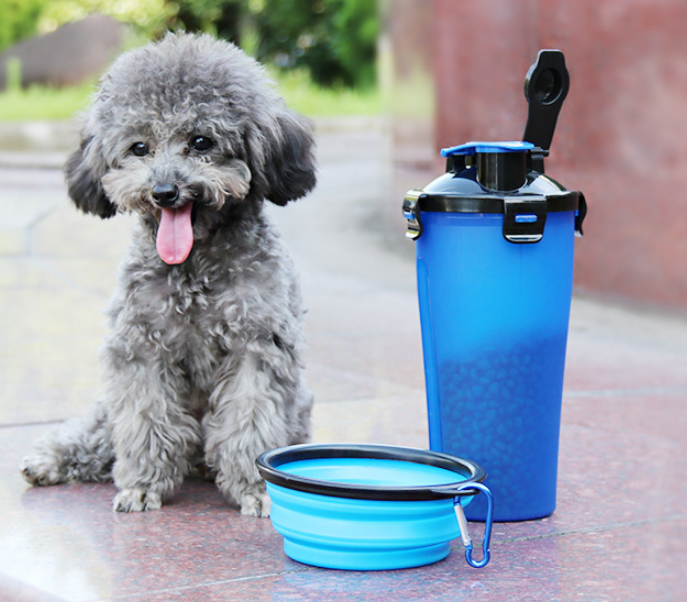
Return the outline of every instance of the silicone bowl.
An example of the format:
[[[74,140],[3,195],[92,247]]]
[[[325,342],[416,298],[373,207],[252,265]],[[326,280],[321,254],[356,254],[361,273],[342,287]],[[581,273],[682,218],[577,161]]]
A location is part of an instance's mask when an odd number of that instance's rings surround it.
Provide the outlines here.
[[[410,448],[373,445],[340,445],[302,445],[282,448],[264,453],[257,460],[258,469],[265,480],[272,503],[271,519],[274,527],[284,538],[284,550],[289,557],[299,562],[319,567],[356,570],[376,570],[415,567],[437,562],[449,554],[451,540],[461,536],[468,547],[469,537],[459,524],[462,508],[480,490],[490,494],[482,482],[487,475],[475,462],[441,453]],[[488,561],[488,538],[492,523],[487,520],[484,544],[485,558],[479,563],[473,562],[466,549],[466,557],[472,566],[483,567]]]

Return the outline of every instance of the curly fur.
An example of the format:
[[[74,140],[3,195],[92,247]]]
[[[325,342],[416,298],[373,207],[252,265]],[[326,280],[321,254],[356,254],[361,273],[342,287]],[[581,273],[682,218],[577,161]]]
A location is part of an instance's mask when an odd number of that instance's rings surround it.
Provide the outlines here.
[[[316,184],[310,125],[286,108],[258,65],[233,45],[204,36],[169,34],[159,42],[120,56],[104,79],[85,120],[80,147],[68,160],[66,171],[69,195],[80,210],[106,218],[125,211],[139,216],[130,250],[121,267],[119,285],[108,311],[111,329],[101,352],[106,390],[88,417],[66,422],[37,443],[22,465],[23,476],[35,486],[70,481],[105,481],[113,479],[119,490],[113,503],[117,512],[157,509],[202,459],[224,495],[240,505],[242,513],[267,516],[270,504],[253,461],[266,449],[307,441],[312,397],[303,378],[301,297],[294,267],[263,211],[264,199],[282,206],[306,194]],[[192,247],[185,261],[165,263],[156,245],[163,213],[162,200],[175,209],[192,207]],[[161,200],[155,189],[171,185],[176,194]],[[146,153],[133,152],[137,143],[144,143]],[[194,145],[200,135],[209,147]]]

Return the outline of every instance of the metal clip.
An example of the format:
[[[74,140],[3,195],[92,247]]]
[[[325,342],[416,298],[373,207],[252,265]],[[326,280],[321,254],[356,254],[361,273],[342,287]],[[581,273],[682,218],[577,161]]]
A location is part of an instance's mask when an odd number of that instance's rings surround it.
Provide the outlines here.
[[[423,227],[420,215],[419,201],[420,197],[423,193],[419,190],[411,190],[406,193],[403,204],[403,213],[404,217],[407,221],[407,228],[406,237],[416,241],[423,234]]]
[[[485,531],[482,545],[483,553],[483,557],[481,561],[475,561],[472,555],[473,545],[468,532],[468,527],[461,501],[463,497],[456,497],[454,500],[454,508],[459,525],[463,542],[465,547],[465,557],[468,564],[475,568],[482,568],[486,566],[490,559],[490,550],[489,548],[493,523],[493,497],[491,492],[484,484],[472,482],[459,487],[458,491],[469,489],[477,489],[483,492],[487,497],[487,513],[485,523]]]
[[[536,243],[542,239],[547,215],[547,200],[545,196],[527,195],[504,196],[504,214],[503,235],[509,242],[521,244]]]

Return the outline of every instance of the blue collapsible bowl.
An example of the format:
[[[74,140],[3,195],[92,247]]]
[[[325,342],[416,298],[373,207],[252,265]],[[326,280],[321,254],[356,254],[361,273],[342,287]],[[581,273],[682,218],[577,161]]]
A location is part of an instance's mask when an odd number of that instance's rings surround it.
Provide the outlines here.
[[[410,448],[373,445],[339,445],[301,445],[282,448],[264,453],[257,460],[258,469],[265,480],[272,503],[271,519],[274,527],[284,538],[284,552],[292,559],[305,564],[327,568],[358,570],[398,569],[426,565],[442,560],[450,553],[450,540],[461,536],[466,546],[466,558],[472,566],[481,567],[487,564],[491,520],[487,522],[484,541],[484,559],[478,562],[473,561],[462,508],[478,491],[484,491],[491,500],[491,494],[482,483],[487,474],[475,462],[441,453]]]

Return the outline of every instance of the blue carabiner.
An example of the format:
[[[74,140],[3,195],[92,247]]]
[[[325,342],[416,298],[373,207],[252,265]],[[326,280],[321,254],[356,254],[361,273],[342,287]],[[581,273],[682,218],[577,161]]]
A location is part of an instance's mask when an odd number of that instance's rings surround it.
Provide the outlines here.
[[[489,488],[481,483],[470,482],[458,487],[457,491],[462,491],[472,489],[476,489],[484,493],[487,498],[487,511],[485,523],[485,532],[482,546],[483,552],[483,559],[480,561],[475,561],[472,556],[473,546],[467,530],[467,522],[465,518],[461,501],[461,497],[457,497],[454,501],[454,505],[459,507],[455,509],[457,515],[465,549],[465,557],[468,564],[475,568],[482,568],[486,566],[490,559],[490,552],[489,548],[493,523],[493,496]]]

